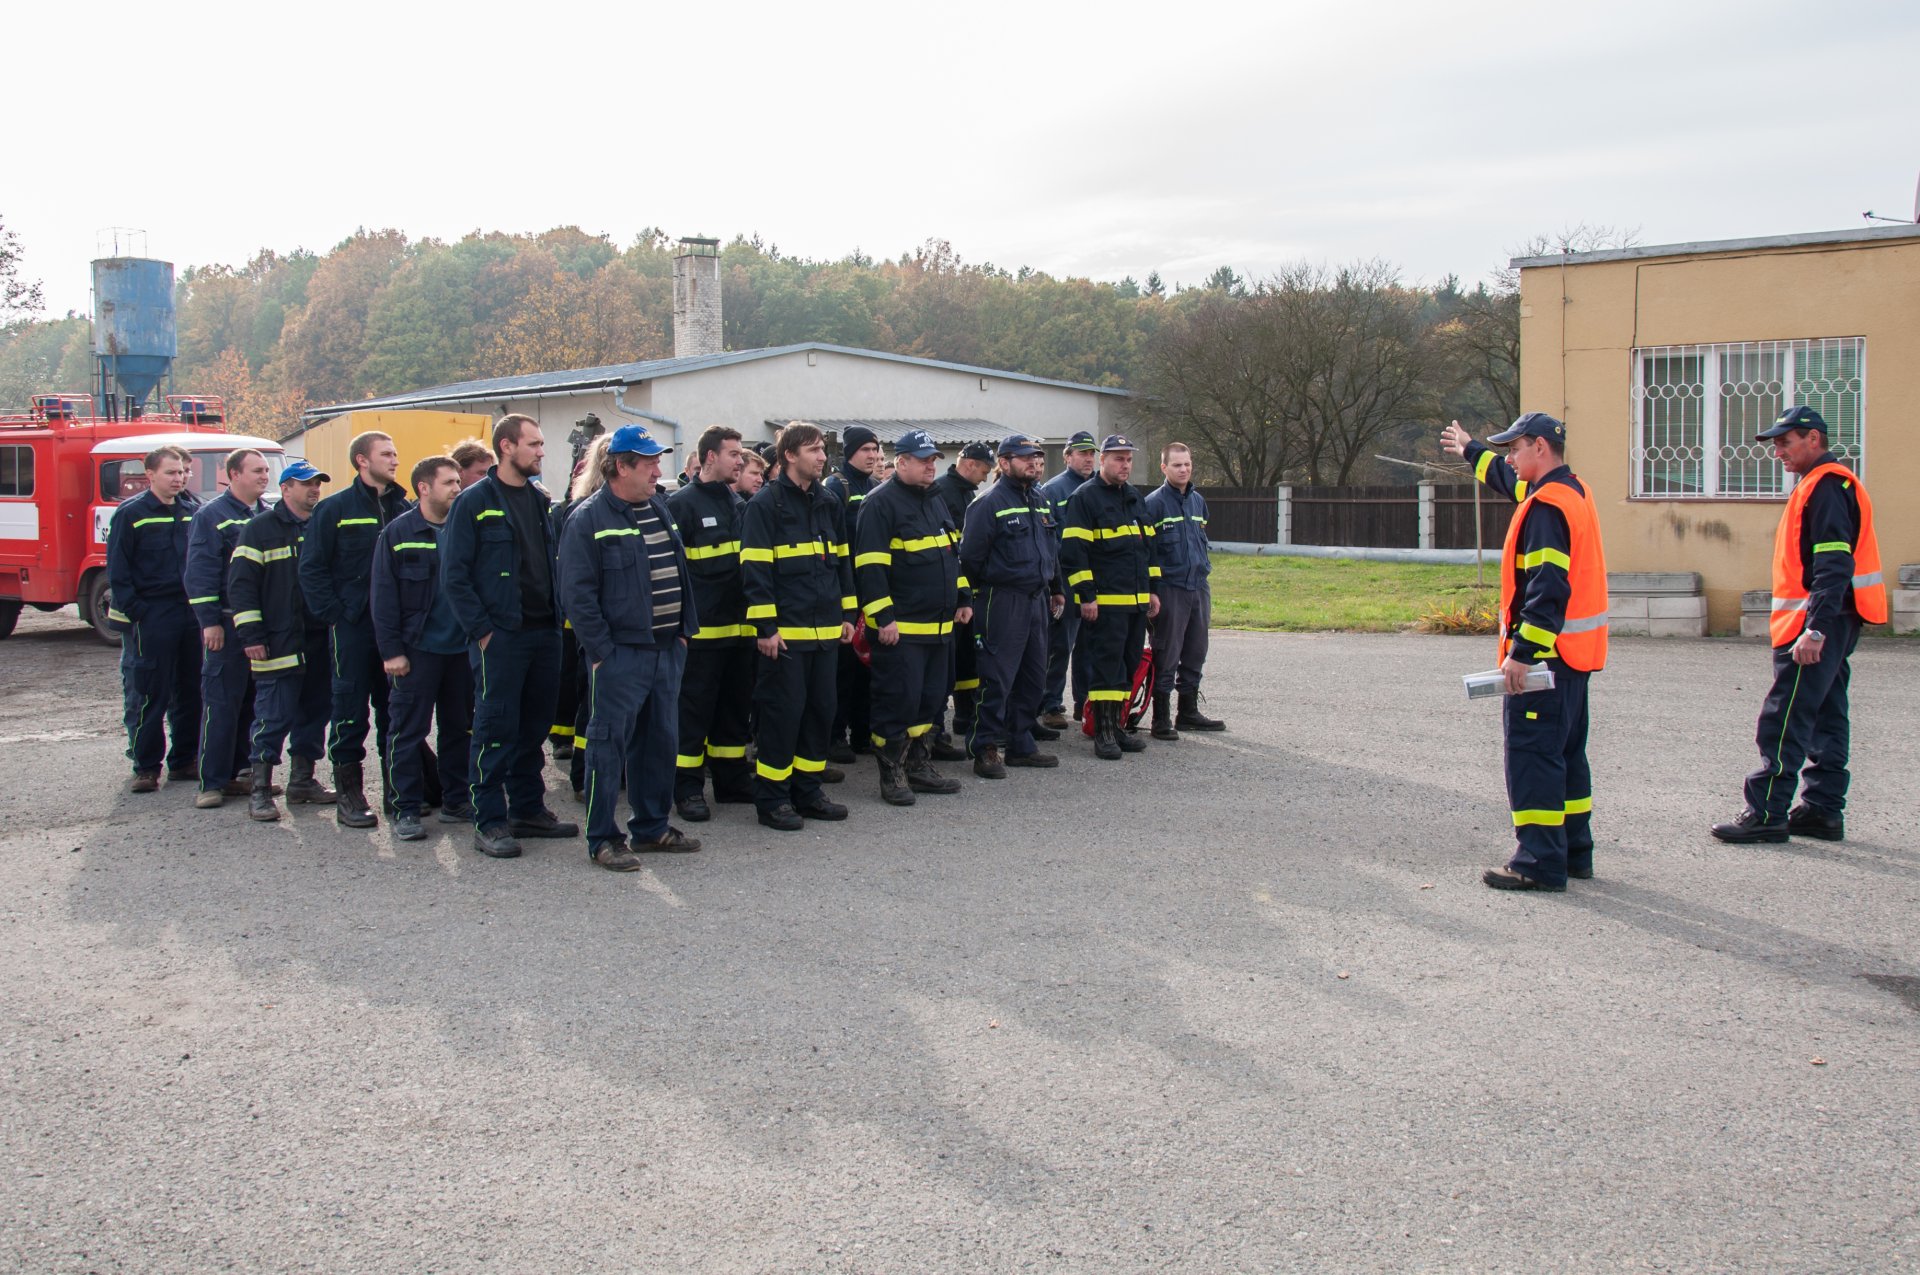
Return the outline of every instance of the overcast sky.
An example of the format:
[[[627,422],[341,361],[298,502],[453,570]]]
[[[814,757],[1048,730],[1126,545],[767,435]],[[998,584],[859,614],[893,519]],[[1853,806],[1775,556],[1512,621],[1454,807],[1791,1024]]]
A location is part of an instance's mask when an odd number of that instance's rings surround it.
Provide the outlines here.
[[[88,308],[88,269],[102,226],[144,228],[147,253],[179,265],[242,262],[260,247],[327,249],[362,225],[451,240],[473,229],[535,231],[570,223],[625,243],[643,227],[723,237],[756,232],[791,255],[894,257],[933,236],[950,240],[965,260],[1111,280],[1158,270],[1168,282],[1197,282],[1222,263],[1258,275],[1289,262],[1388,258],[1411,279],[1482,278],[1527,238],[1582,223],[1634,228],[1645,244],[1858,227],[1864,210],[1912,218],[1920,149],[1912,82],[1920,56],[1920,3],[1424,3],[1112,4],[684,4],[361,5],[36,5],[5,18],[15,91],[7,119],[0,208],[53,312]],[[30,67],[49,70],[31,93],[20,81]]]

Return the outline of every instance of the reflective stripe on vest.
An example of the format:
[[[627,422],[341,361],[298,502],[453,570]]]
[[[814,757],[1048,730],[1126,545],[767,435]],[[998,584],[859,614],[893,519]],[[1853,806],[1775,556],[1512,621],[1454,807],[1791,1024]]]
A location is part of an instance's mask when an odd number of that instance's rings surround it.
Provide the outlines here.
[[[1508,633],[1517,620],[1515,592],[1519,533],[1532,502],[1541,501],[1558,509],[1568,521],[1570,540],[1567,571],[1571,590],[1565,620],[1559,633],[1553,635],[1549,652],[1577,671],[1592,672],[1604,668],[1608,649],[1608,609],[1607,578],[1597,513],[1590,492],[1584,493],[1557,481],[1533,489],[1512,515],[1503,549],[1501,579],[1499,659],[1504,663],[1511,645]],[[1525,634],[1537,643],[1543,634],[1537,631]]]
[[[1827,463],[1809,472],[1795,485],[1775,534],[1770,611],[1770,641],[1775,648],[1795,642],[1805,627],[1810,595],[1800,558],[1800,543],[1805,507],[1817,482],[1830,473],[1853,488],[1859,504],[1860,526],[1852,551],[1855,573],[1852,578],[1853,603],[1862,619],[1873,624],[1888,621],[1888,603],[1870,500],[1865,489],[1850,469],[1837,463]],[[1829,546],[1816,546],[1816,553]]]

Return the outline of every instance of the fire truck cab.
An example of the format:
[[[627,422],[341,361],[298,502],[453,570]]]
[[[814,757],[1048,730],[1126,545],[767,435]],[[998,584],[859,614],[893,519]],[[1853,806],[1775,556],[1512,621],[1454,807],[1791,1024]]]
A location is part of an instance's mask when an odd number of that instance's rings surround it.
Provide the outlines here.
[[[94,415],[92,395],[48,394],[35,396],[27,412],[0,415],[0,639],[11,634],[24,605],[48,612],[75,603],[81,616],[107,642],[120,640],[107,626],[106,537],[115,505],[147,489],[143,457],[162,444],[180,445],[193,456],[187,490],[204,503],[226,487],[224,458],[231,450],[245,447],[262,451],[277,477],[286,460],[283,447],[275,441],[223,432],[224,408],[218,397],[171,395],[165,412],[129,419],[108,419]],[[269,499],[277,499],[277,484],[269,488]]]

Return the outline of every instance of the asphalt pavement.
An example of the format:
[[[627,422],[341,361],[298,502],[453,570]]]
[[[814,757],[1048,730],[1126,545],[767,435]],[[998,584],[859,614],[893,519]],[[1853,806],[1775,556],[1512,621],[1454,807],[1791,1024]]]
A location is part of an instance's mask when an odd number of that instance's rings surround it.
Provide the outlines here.
[[[312,807],[257,826],[239,804],[196,812],[189,784],[129,795],[115,655],[66,616],[26,615],[0,657],[0,1269],[24,1271],[629,1271],[1910,1270],[1920,1267],[1920,806],[1920,642],[1873,640],[1855,657],[1855,795],[1846,842],[1730,848],[1705,831],[1738,808],[1768,656],[1753,642],[1620,639],[1592,694],[1597,878],[1556,896],[1492,893],[1478,875],[1509,852],[1496,706],[1464,700],[1458,676],[1493,663],[1487,638],[1216,633],[1206,698],[1232,729],[1106,763],[1070,737],[1060,767],[887,808],[866,758],[839,790],[852,819],[779,835],[732,806],[696,830],[708,848],[623,875],[591,868],[581,842],[533,843],[522,860],[489,861],[446,824],[418,844],[341,828]],[[578,817],[554,767],[555,811]]]

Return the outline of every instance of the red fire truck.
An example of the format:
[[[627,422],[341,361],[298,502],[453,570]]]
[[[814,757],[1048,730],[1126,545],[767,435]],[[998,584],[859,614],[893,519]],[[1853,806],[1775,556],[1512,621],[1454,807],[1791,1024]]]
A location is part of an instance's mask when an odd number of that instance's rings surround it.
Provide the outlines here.
[[[223,458],[233,448],[250,447],[265,453],[276,477],[286,458],[278,442],[223,432],[224,406],[217,396],[167,395],[166,411],[126,420],[96,416],[92,395],[61,393],[35,395],[27,411],[0,415],[0,639],[11,634],[24,605],[49,612],[71,603],[105,641],[119,642],[107,625],[105,541],[114,506],[147,488],[143,458],[156,447],[169,443],[185,447],[193,457],[188,490],[204,502],[227,486]]]

